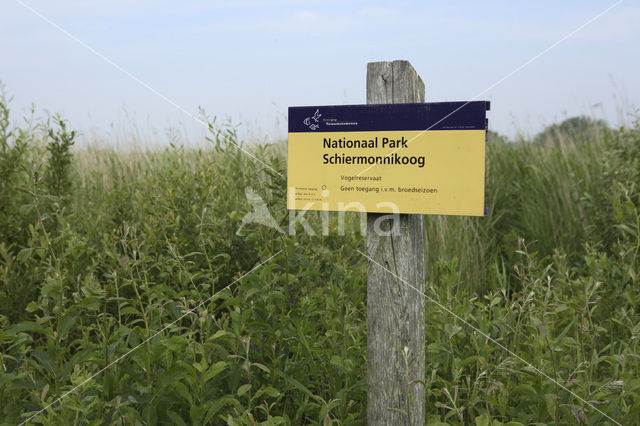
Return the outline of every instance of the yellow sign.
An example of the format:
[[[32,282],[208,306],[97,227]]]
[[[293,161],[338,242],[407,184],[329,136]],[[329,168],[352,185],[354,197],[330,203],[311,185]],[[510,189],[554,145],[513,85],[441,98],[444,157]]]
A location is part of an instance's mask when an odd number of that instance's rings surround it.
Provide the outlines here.
[[[288,151],[288,208],[298,210],[362,211],[370,212],[484,216],[484,194],[486,119],[484,102],[465,103],[412,104],[290,108]]]

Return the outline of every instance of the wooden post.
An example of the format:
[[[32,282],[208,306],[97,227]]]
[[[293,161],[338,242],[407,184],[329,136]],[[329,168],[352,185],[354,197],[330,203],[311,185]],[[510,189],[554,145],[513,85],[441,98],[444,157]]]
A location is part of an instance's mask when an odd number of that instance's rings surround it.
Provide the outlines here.
[[[425,283],[425,235],[423,215],[399,214],[398,233],[390,232],[394,221],[388,215],[368,213],[367,218],[367,253],[373,260],[368,263],[367,294],[367,330],[368,334],[367,353],[367,425],[423,425],[425,421],[425,389],[421,383],[408,384],[413,381],[425,379],[425,302],[423,297],[376,263],[385,267],[424,293]],[[424,102],[425,86],[418,74],[408,61],[371,62],[367,66],[367,104]],[[405,364],[405,353],[410,364],[407,368]]]

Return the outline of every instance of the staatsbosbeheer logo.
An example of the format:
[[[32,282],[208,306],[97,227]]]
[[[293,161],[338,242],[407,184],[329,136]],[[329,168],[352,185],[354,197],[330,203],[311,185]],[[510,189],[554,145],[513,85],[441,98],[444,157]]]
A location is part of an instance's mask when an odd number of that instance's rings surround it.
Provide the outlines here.
[[[319,113],[319,109],[316,109],[315,113],[311,116],[307,117],[303,120],[303,124],[304,124],[314,131],[318,129],[319,127],[319,118],[323,115]]]

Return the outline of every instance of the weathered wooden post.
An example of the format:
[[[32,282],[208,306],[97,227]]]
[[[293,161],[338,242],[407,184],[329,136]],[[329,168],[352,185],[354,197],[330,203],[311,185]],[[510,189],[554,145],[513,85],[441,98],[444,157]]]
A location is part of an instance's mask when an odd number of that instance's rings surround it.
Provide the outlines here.
[[[367,293],[367,329],[368,333],[367,356],[367,421],[369,425],[423,425],[425,421],[425,388],[415,380],[425,381],[425,299],[393,275],[378,265],[382,265],[412,285],[418,290],[424,292],[425,282],[425,235],[423,215],[399,214],[397,233],[392,232],[393,221],[386,214],[367,213],[367,254],[373,259],[368,266]],[[424,102],[425,88],[423,81],[408,61],[371,62],[367,66],[367,103],[372,104]]]

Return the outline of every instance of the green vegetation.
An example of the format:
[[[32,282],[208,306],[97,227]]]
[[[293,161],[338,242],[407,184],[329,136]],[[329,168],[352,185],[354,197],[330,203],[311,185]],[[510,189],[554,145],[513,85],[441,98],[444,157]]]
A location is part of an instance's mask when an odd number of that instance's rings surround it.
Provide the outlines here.
[[[322,235],[320,214],[306,214],[317,235],[285,235],[262,225],[248,224],[237,234],[248,206],[244,189],[251,188],[264,199],[274,217],[286,227],[285,158],[282,144],[251,147],[252,153],[277,171],[261,165],[228,141],[238,141],[233,128],[210,122],[210,149],[187,149],[175,144],[163,150],[143,152],[72,148],[76,135],[63,120],[11,126],[7,98],[2,97],[0,115],[0,417],[6,425],[25,421],[49,404],[55,404],[29,421],[36,424],[365,424],[366,403],[366,259],[356,251],[364,247],[358,215],[348,213],[345,236],[337,233],[338,214],[331,214],[329,235]],[[488,142],[487,218],[428,217],[428,295],[623,425],[637,424],[640,417],[640,264],[640,125],[629,129],[612,130],[598,125],[578,136],[554,130],[554,143],[508,143],[496,137]],[[427,303],[427,410],[430,424],[612,424],[607,418],[433,304]]]

